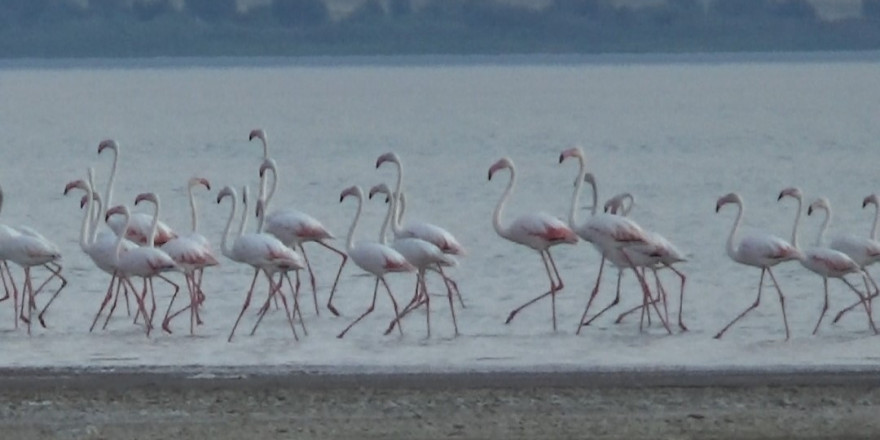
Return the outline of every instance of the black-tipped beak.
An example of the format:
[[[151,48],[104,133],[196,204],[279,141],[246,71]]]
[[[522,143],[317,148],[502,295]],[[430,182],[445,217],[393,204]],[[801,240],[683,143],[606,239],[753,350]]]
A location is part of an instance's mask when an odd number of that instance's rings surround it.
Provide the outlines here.
[[[721,206],[720,204],[716,204],[715,212],[718,213],[720,210]]]
[[[784,196],[784,192],[780,192],[779,197],[778,195],[777,201],[780,201]]]
[[[560,154],[559,159],[559,163],[561,164],[564,160],[565,158],[563,154]]]
[[[809,208],[808,206],[807,214],[810,215],[812,214],[813,210],[812,206],[810,206]]]

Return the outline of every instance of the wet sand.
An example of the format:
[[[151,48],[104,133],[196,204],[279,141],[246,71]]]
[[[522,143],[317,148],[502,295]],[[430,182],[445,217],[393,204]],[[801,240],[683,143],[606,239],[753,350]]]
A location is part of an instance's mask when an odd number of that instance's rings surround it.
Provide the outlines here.
[[[531,439],[540,438],[686,439],[847,438],[880,438],[880,371],[874,369],[810,371],[658,371],[521,373],[517,372],[360,374],[290,372],[260,370],[191,368],[160,370],[0,370],[0,432],[8,439],[139,439],[202,438],[225,439],[262,438],[408,439],[463,438]]]

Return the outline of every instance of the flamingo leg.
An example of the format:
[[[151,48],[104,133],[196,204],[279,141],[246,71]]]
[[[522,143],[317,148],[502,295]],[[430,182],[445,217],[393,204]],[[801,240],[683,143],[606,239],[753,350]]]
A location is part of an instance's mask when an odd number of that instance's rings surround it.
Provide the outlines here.
[[[720,339],[727,330],[736,322],[743,317],[749,312],[758,307],[760,301],[765,273],[767,270],[766,268],[762,268],[761,273],[759,284],[758,293],[757,297],[753,304],[745,310],[726,326],[717,333],[714,337],[716,339]]]
[[[620,314],[614,322],[616,324],[621,323],[624,318],[637,311],[642,311],[643,320],[646,313],[650,320],[650,314],[648,309],[647,311],[644,303],[639,305],[635,306],[628,310]],[[658,288],[658,294],[657,298],[652,298],[649,304],[661,300],[662,298],[659,292],[663,291],[662,285],[658,280],[657,284]],[[655,279],[657,274],[655,272]]]
[[[176,290],[171,298],[167,307],[166,312],[163,318],[162,326],[162,330],[172,335],[172,332],[169,326],[171,318],[170,313],[176,298],[178,292]],[[190,294],[191,303],[192,305],[192,287],[190,281],[190,273],[185,273],[185,280],[187,284],[187,288]]]
[[[620,288],[623,271],[622,269],[618,269],[617,285],[616,294],[614,300],[595,315],[591,318],[585,322],[583,322],[582,326],[588,326],[596,319],[608,310],[615,306],[619,303],[620,297]],[[636,272],[636,273],[638,277],[638,273]],[[644,307],[644,304],[641,305]]]
[[[121,289],[124,296],[126,301],[126,307],[128,312],[127,316],[131,316],[128,304],[129,302],[128,293],[129,295],[129,290],[128,285],[121,282],[121,278],[117,275],[117,281],[115,297],[110,309],[105,319],[102,329],[106,329],[107,326],[112,315],[115,310],[120,294]],[[132,290],[132,294],[137,299],[136,293]]]
[[[4,301],[10,298],[10,290],[6,280],[6,276],[4,272],[3,266],[2,264],[6,262],[2,262],[0,265],[0,279],[2,279],[5,294],[1,299],[0,297],[0,302]]]
[[[346,327],[342,332],[337,335],[337,338],[343,338],[344,336],[351,328],[374,310],[375,304],[377,297],[378,288],[380,277],[376,277],[376,279],[374,287],[374,291],[372,299],[371,304],[367,310],[361,315]]]
[[[594,300],[598,293],[601,279],[603,272],[605,260],[604,254],[601,259],[599,271],[597,277],[596,282],[588,300],[587,304],[580,320],[576,333],[579,335],[580,333],[589,310]]]
[[[13,312],[14,328],[17,329],[18,327],[18,303],[19,293],[17,287],[14,282],[12,274],[8,266],[8,263],[4,260],[2,263],[2,267],[0,267],[0,273],[4,272],[4,269],[9,278],[10,285],[12,286],[13,294],[13,300],[14,314]],[[8,298],[8,289],[6,295],[3,299],[4,300]],[[4,279],[4,288],[5,286],[5,277]]]
[[[404,317],[423,303],[429,304],[429,299],[427,296],[427,287],[423,284],[424,269],[420,269],[416,276],[416,284],[414,297],[408,305],[393,319],[384,333],[384,335],[388,335],[400,321]],[[428,315],[428,333],[430,337],[430,318]]]
[[[863,268],[863,271],[874,289],[874,293],[870,293],[870,289],[868,289],[868,294],[867,299],[869,307],[871,302],[871,301],[879,295],[880,295],[880,289],[875,281],[871,275]],[[837,323],[842,317],[846,313],[862,304],[862,301],[859,301],[841,310],[835,317],[831,323]]]
[[[869,322],[869,326],[876,335],[878,332],[873,320],[871,311],[870,302],[867,297],[867,295],[863,296],[861,292],[845,278],[841,277],[840,279],[852,290],[857,294],[861,300],[861,302],[865,309]],[[867,286],[867,280],[866,282],[866,288]]]
[[[399,316],[399,312],[398,305],[384,277],[380,276],[379,279],[381,281],[385,288],[392,303],[395,315],[395,316]],[[402,325],[398,322],[398,329],[400,334],[403,335]]]
[[[551,296],[552,302],[552,307],[553,327],[554,333],[557,329],[556,321],[555,298],[555,294],[564,287],[560,278],[558,286],[551,272],[551,265],[553,266],[553,270],[558,278],[558,273],[552,259],[549,250],[539,251],[539,252],[550,282],[550,289],[546,292],[531,300],[511,311],[505,323],[505,324],[509,324],[520,311],[548,296]],[[548,258],[550,262],[548,265]]]
[[[819,327],[827,311],[828,307],[828,281],[827,277],[823,277],[824,299],[823,305],[821,313],[812,333],[814,336],[818,331]]]
[[[293,289],[293,285],[288,272],[284,272],[283,275],[287,280],[289,285],[293,291],[293,318],[298,315],[304,335],[304,336],[308,336],[303,316],[299,306],[299,291]],[[280,290],[280,284],[279,287]]]
[[[311,287],[312,289],[314,303],[316,315],[320,316],[317,298],[316,285],[316,279],[312,268],[304,247],[300,242],[298,246],[302,254],[304,260],[306,264],[306,267],[309,273]],[[297,270],[297,279],[300,273]],[[299,287],[299,283],[297,283],[297,291]]]
[[[31,305],[34,301],[34,292],[31,279],[30,272],[30,267],[25,267],[24,271],[25,275],[24,285],[27,290],[28,298],[27,304],[28,314],[27,318],[23,316],[25,305],[25,301],[23,297],[22,302],[22,309],[21,318],[27,322],[27,331],[28,335],[31,335],[31,312],[33,308]]]
[[[231,342],[232,338],[239,323],[244,313],[250,304],[253,292],[257,277],[259,273],[259,269],[255,269],[251,285],[246,295],[246,298],[244,302],[241,310],[228,337],[227,342]],[[270,279],[270,286],[271,284],[271,277]]]
[[[790,335],[789,328],[787,321],[787,317],[785,309],[785,301],[784,296],[772,271],[769,267],[765,269],[770,275],[775,287],[776,287],[779,297],[781,307],[783,316],[783,320],[786,332],[786,340],[788,340]]]
[[[680,290],[680,294],[678,318],[678,325],[682,331],[688,331],[688,329],[685,325],[683,321],[683,298],[685,289],[686,277],[683,273],[671,265],[667,265],[664,266],[673,271],[676,275],[680,277],[681,281]]]
[[[258,327],[268,310],[273,299],[277,305],[280,296],[289,321],[291,318],[291,314],[287,304],[286,298],[281,291],[283,284],[283,272],[279,272],[279,278],[278,283],[275,283],[270,274],[264,270],[269,286],[268,295],[265,302],[258,312],[258,317],[252,330],[250,335],[254,335]],[[296,340],[299,340],[294,327],[293,332]],[[291,320],[291,325],[293,328],[293,323]]]
[[[113,292],[112,290],[117,281],[117,277],[115,271],[109,284],[105,295],[100,306],[99,310],[95,316],[91,325],[88,331],[92,332],[101,314],[107,305],[113,297]]]
[[[466,308],[459,290],[457,283],[445,274],[440,264],[437,264],[437,269],[443,278],[449,291],[450,285],[458,299],[460,305],[462,309]]]
[[[138,303],[138,312],[135,317],[135,320],[139,314],[143,314],[145,317],[148,316],[146,310],[144,302],[145,302],[146,292],[146,282],[144,279],[144,289],[140,297],[137,293],[137,291],[128,277],[123,278],[126,282],[130,290],[135,297]],[[147,330],[147,336],[149,336],[150,327],[148,322],[146,326]]]
[[[327,244],[322,241],[316,241],[316,243],[336,253],[341,256],[342,260],[340,264],[333,284],[331,290],[327,305],[327,308],[336,316],[340,316],[340,314],[337,310],[332,304],[332,300],[334,295],[343,269],[348,260],[348,255],[344,252],[334,247]]]

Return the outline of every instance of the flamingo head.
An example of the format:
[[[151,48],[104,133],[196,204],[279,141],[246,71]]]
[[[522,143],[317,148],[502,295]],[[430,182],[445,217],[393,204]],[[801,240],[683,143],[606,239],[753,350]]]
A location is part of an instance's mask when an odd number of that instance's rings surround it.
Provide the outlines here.
[[[81,196],[80,208],[83,209],[85,206],[88,202],[88,194]]]
[[[595,176],[593,173],[586,172],[584,176],[584,182],[594,186],[596,185],[596,181]],[[577,182],[574,183],[577,184]]]
[[[863,201],[862,207],[864,208],[868,206],[870,204],[872,204],[876,206],[880,206],[880,202],[878,202],[878,198],[876,194],[873,194],[866,196]]]
[[[604,212],[608,212],[612,214],[619,214],[626,216],[634,204],[634,198],[631,193],[625,192],[616,195],[607,201],[604,206]],[[629,207],[625,209],[624,200],[629,199],[630,203]]]
[[[260,218],[264,215],[265,211],[265,201],[262,199],[258,199],[256,203],[255,209],[256,217]]]
[[[277,165],[274,159],[270,158],[265,158],[259,169],[259,177],[263,179],[265,171],[270,170],[274,176],[277,172]]]
[[[123,205],[118,205],[113,207],[106,211],[105,216],[105,221],[109,220],[110,217],[114,215],[119,214],[123,215],[127,217],[129,216],[129,212],[127,208]]]
[[[376,164],[376,168],[379,168],[383,163],[387,162],[391,162],[400,165],[400,158],[396,154],[392,152],[387,153],[383,154],[377,158]]]
[[[211,190],[210,183],[206,178],[198,177],[193,177],[189,179],[188,183],[188,187],[194,187],[200,185],[204,186],[209,192]]]
[[[728,193],[717,200],[716,205],[716,213],[720,211],[721,207],[729,203],[733,203],[737,204],[741,206],[742,204],[742,200],[740,196],[736,193]]]
[[[512,160],[508,157],[504,157],[495,162],[489,169],[488,174],[488,180],[491,180],[494,173],[500,170],[505,169],[513,169],[514,165]]]
[[[63,194],[67,196],[68,192],[75,188],[78,188],[88,192],[90,189],[85,181],[81,179],[77,179],[79,180],[72,181],[66,184]]]
[[[583,161],[584,157],[583,152],[581,146],[575,145],[561,152],[559,159],[560,164],[566,159],[570,157],[576,157]]]
[[[137,196],[135,200],[134,204],[137,205],[142,201],[148,201],[158,205],[159,202],[158,197],[155,193],[149,192],[145,193],[142,193]]]
[[[256,138],[260,139],[262,144],[264,153],[264,157],[268,157],[268,147],[266,134],[264,130],[259,128],[257,129],[253,129],[249,134],[249,142]]]
[[[118,154],[118,145],[116,141],[112,139],[105,139],[100,142],[98,148],[98,154],[101,154],[103,150],[109,148]]]
[[[340,194],[340,202],[342,202],[346,197],[350,196],[354,196],[358,198],[362,199],[363,193],[360,187],[356,186],[352,186],[343,190]]]
[[[808,215],[811,215],[813,211],[823,209],[827,212],[830,211],[830,203],[828,199],[824,197],[820,197],[809,205],[807,212]]]
[[[216,202],[219,204],[222,200],[224,198],[228,196],[234,200],[237,198],[235,191],[232,187],[228,186],[224,186],[217,194]]]
[[[384,193],[386,196],[386,203],[390,201],[390,197],[391,191],[388,186],[384,183],[380,183],[372,187],[369,192],[368,198],[371,200],[376,193]]]
[[[802,192],[799,188],[795,187],[789,187],[782,190],[779,194],[777,200],[778,201],[785,197],[790,197],[794,198],[798,200],[802,200],[803,196]]]

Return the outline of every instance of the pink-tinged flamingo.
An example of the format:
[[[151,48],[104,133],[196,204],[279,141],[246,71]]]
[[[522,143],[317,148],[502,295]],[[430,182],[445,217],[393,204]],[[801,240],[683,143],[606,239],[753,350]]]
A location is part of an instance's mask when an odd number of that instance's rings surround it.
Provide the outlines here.
[[[396,324],[407,314],[416,308],[423,301],[426,306],[427,337],[430,337],[430,301],[425,276],[428,269],[437,270],[441,267],[455,266],[457,262],[452,256],[444,253],[435,245],[422,239],[411,237],[395,238],[390,246],[400,253],[411,264],[417,269],[415,295],[410,303],[390,324],[385,333],[386,335],[391,332]],[[385,194],[386,204],[390,201],[387,212],[379,233],[379,243],[387,245],[386,231],[392,218],[396,216],[397,208],[396,198],[392,197],[391,191],[386,184],[382,183],[371,187],[368,198],[372,199],[375,194]],[[452,291],[448,291],[447,296],[450,306],[456,336],[459,335],[455,316]]]
[[[563,222],[552,216],[542,212],[526,214],[518,217],[506,226],[502,225],[501,220],[504,207],[515,185],[516,179],[515,165],[511,159],[504,157],[495,162],[489,169],[488,174],[489,181],[498,171],[506,169],[510,171],[510,179],[495,209],[493,216],[493,226],[496,232],[503,238],[528,247],[538,252],[544,265],[550,284],[549,290],[511,311],[505,323],[509,324],[518,313],[525,308],[548,296],[551,296],[553,330],[557,331],[556,317],[555,296],[564,286],[550,251],[551,247],[562,243],[575,244],[578,240],[577,235]]]
[[[657,260],[652,254],[654,245],[649,240],[648,235],[638,224],[627,218],[607,213],[598,213],[598,197],[595,180],[592,174],[586,173],[585,158],[582,149],[577,146],[565,150],[559,154],[559,164],[570,158],[575,158],[578,162],[578,170],[569,213],[568,224],[577,236],[592,244],[602,257],[597,279],[579,323],[576,334],[580,334],[580,330],[620,302],[620,287],[623,271],[628,268],[632,269],[642,289],[643,305],[653,304],[656,310],[656,303],[651,300],[650,292],[642,275],[637,269],[655,264]],[[598,293],[606,259],[618,268],[618,275],[615,299],[591,318],[586,319],[590,308]],[[593,202],[590,219],[578,225],[577,216],[580,193],[584,182],[591,184]],[[666,330],[671,333],[667,323],[657,308],[658,314]]]
[[[842,236],[834,237],[830,243],[830,247],[845,253],[859,265],[865,273],[875,291],[868,295],[869,301],[880,295],[880,289],[874,279],[867,270],[867,267],[875,263],[880,260],[880,242],[876,240],[878,225],[878,221],[880,221],[880,206],[876,194],[871,194],[863,199],[862,205],[863,209],[870,205],[874,205],[875,211],[870,237],[863,237],[850,234]],[[861,302],[857,302],[839,311],[832,322],[836,323],[846,313],[850,310],[859,306]]]
[[[385,163],[391,163],[396,167],[397,175],[393,196],[397,205],[397,214],[392,217],[391,227],[395,238],[419,238],[437,246],[443,253],[458,256],[463,256],[467,253],[464,248],[452,234],[443,228],[433,224],[424,222],[413,222],[403,223],[403,217],[405,209],[405,196],[402,188],[403,172],[403,166],[400,157],[392,151],[378,156],[376,163],[376,169],[380,168]],[[456,282],[446,275],[441,266],[436,268],[443,278],[449,292],[454,291],[463,309],[465,306]]]
[[[363,209],[363,192],[359,186],[352,186],[343,190],[340,195],[340,203],[350,196],[356,198],[358,204],[356,212],[348,232],[346,247],[347,253],[357,266],[374,276],[376,280],[371,304],[367,310],[345,328],[337,337],[342,338],[351,328],[374,310],[377,297],[379,282],[381,281],[386,290],[393,305],[395,318],[400,315],[397,303],[385,279],[385,274],[399,272],[410,272],[416,269],[399,252],[388,246],[377,242],[361,241],[355,243],[354,238],[355,231]],[[402,335],[402,326],[398,325],[398,328]]]
[[[116,250],[116,235],[106,231],[99,235],[97,231],[99,224],[95,223],[95,213],[101,216],[100,210],[96,196],[90,184],[93,174],[93,170],[88,168],[89,181],[79,180],[69,182],[65,187],[64,194],[66,195],[74,188],[80,189],[86,192],[84,199],[86,208],[81,229],[80,242],[80,247],[91,259],[98,268],[112,276],[100,308],[94,318],[89,330],[92,332],[101,314],[113,296],[114,285],[118,299],[120,289],[124,289],[127,304],[128,303],[127,288],[123,283],[119,282],[116,272],[117,259]],[[131,241],[123,240],[123,253],[138,246]]]
[[[197,186],[203,186],[210,192],[210,183],[207,179],[200,177],[193,177],[188,180],[187,189],[191,211],[192,231],[172,239],[160,247],[183,269],[190,297],[190,304],[175,313],[170,314],[176,295],[171,298],[163,320],[162,329],[171,334],[170,322],[176,316],[186,310],[190,310],[190,333],[194,335],[194,323],[202,324],[198,312],[199,306],[204,302],[204,294],[201,288],[203,272],[205,268],[215,266],[219,264],[215,256],[210,243],[205,236],[198,232],[198,213],[193,192],[193,188]]]
[[[131,213],[130,224],[128,229],[122,234],[123,230],[122,228],[123,224],[119,217],[112,218],[107,224],[117,235],[124,235],[128,239],[140,245],[145,245],[148,236],[151,232],[151,226],[152,220],[149,215],[142,213]],[[98,155],[108,149],[113,152],[113,161],[110,175],[103,199],[105,208],[109,208],[112,204],[113,187],[117,170],[119,155],[119,146],[115,140],[107,139],[100,142],[98,148]],[[154,245],[160,246],[176,236],[173,230],[163,222],[159,221],[156,226],[155,242]]]
[[[248,187],[243,187],[243,211],[242,220],[238,233],[231,245],[228,238],[237,207],[237,194],[233,188],[226,186],[217,194],[217,204],[221,203],[223,199],[228,197],[231,201],[231,211],[223,235],[220,248],[223,255],[234,261],[251,266],[254,270],[254,275],[241,310],[228,337],[230,343],[244,313],[250,305],[257,277],[260,273],[264,273],[269,284],[269,292],[266,304],[281,290],[281,279],[277,286],[272,279],[272,275],[275,271],[284,270],[299,270],[305,266],[300,256],[271,235],[259,233],[245,233],[247,215],[246,196]],[[286,298],[280,294],[294,337],[298,340],[291,313]],[[264,314],[266,307],[260,311],[260,318]]]
[[[782,262],[802,259],[803,255],[799,250],[779,237],[767,234],[758,234],[746,235],[737,241],[737,233],[743,217],[744,209],[742,198],[736,193],[730,193],[716,200],[716,214],[724,205],[733,204],[737,206],[738,212],[726,244],[726,251],[729,257],[735,262],[761,269],[757,298],[754,303],[718,332],[714,337],[719,340],[731,326],[759,305],[765,273],[769,273],[779,297],[787,341],[790,335],[785,308],[785,299],[771,268]]]
[[[656,260],[655,264],[650,267],[654,274],[658,290],[664,302],[664,312],[666,312],[666,293],[657,274],[658,269],[667,268],[675,273],[680,279],[679,319],[678,324],[682,331],[688,330],[683,321],[683,299],[686,276],[672,265],[687,261],[683,252],[670,241],[658,233],[648,230],[644,230],[653,246],[647,247],[650,253],[649,257]],[[634,205],[634,198],[631,193],[625,192],[613,197],[607,201],[604,207],[605,212],[622,215],[626,218]],[[640,309],[644,310],[644,306],[638,306],[618,316],[616,323],[620,323],[626,315]],[[637,252],[643,248],[633,247],[630,251]],[[666,318],[668,322],[668,314]]]
[[[177,288],[178,286],[166,278],[162,274],[166,272],[179,270],[177,264],[164,252],[159,249],[149,245],[130,249],[122,253],[124,236],[118,234],[116,251],[117,259],[117,276],[126,283],[131,292],[137,292],[132,283],[131,277],[141,277],[143,283],[140,295],[135,293],[140,314],[144,316],[146,335],[149,336],[152,326],[152,319],[155,308],[155,297],[153,293],[152,277],[160,277]],[[125,218],[123,225],[127,227],[130,222],[130,213],[127,207],[123,205],[118,205],[106,211],[104,219],[108,219],[114,215],[119,214]],[[148,313],[145,306],[148,286],[152,301],[152,310]],[[145,194],[141,194],[136,199],[136,204],[142,200],[156,201],[155,194],[152,198]],[[154,242],[155,228],[151,228],[151,232],[147,235],[148,243]],[[155,202],[154,225],[158,222],[159,204]]]
[[[275,210],[265,216],[265,232],[273,235],[286,245],[301,252],[309,273],[316,313],[319,314],[318,307],[315,276],[310,264],[304,247],[304,243],[315,243],[335,253],[342,258],[336,274],[329,298],[332,300],[333,294],[337,287],[340,276],[348,258],[344,252],[326,242],[335,238],[331,232],[319,221],[308,214],[288,208],[278,210]],[[265,187],[266,171],[272,172],[272,182],[269,191],[260,197],[264,202],[264,209],[268,209],[269,203],[275,193],[279,179],[276,162],[272,159],[265,158],[260,168],[261,190]],[[327,306],[334,315],[339,316],[338,312],[329,300]],[[265,134],[259,129],[259,138],[265,141]],[[297,274],[297,290],[299,285],[299,278]]]
[[[23,281],[21,311],[18,310],[17,297],[13,297],[15,312],[22,320],[28,324],[28,334],[31,334],[31,312],[36,306],[35,297],[52,279],[57,277],[61,282],[60,287],[55,291],[50,299],[39,313],[38,318],[42,327],[46,327],[44,319],[45,312],[54,300],[67,285],[67,279],[61,274],[62,268],[59,262],[61,258],[60,252],[57,246],[31,227],[22,225],[14,228],[4,225],[0,225],[0,261],[11,261],[24,269],[25,277]],[[43,266],[52,274],[34,290],[30,269],[35,266]],[[12,280],[11,273],[6,265],[6,270],[13,285],[14,296],[17,291]],[[0,187],[0,209],[2,209],[4,194]],[[27,317],[24,314],[24,309],[27,305],[28,309]],[[25,295],[29,296],[25,302]]]
[[[846,279],[844,275],[853,274],[861,275],[865,283],[866,288],[868,288],[868,281],[858,264],[844,253],[822,246],[822,238],[831,218],[829,202],[824,198],[819,198],[808,207],[808,216],[815,210],[822,209],[826,210],[826,216],[818,235],[816,245],[802,251],[804,256],[800,261],[805,268],[823,277],[824,301],[822,311],[812,334],[816,334],[828,308],[828,278],[837,278],[847,285],[859,298],[867,313],[870,328],[877,333],[871,314],[870,305],[868,301],[857,288]],[[802,213],[802,203],[803,195],[801,189],[794,187],[782,189],[777,199],[779,201],[786,197],[794,198],[797,202],[797,210],[792,231],[791,245],[799,249],[797,237],[798,228]]]

